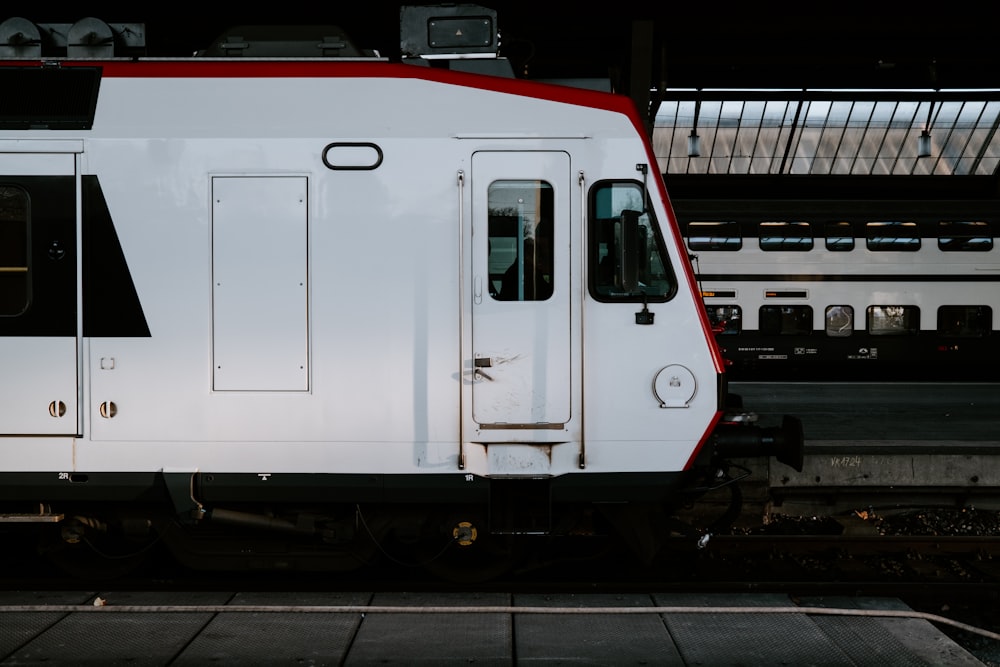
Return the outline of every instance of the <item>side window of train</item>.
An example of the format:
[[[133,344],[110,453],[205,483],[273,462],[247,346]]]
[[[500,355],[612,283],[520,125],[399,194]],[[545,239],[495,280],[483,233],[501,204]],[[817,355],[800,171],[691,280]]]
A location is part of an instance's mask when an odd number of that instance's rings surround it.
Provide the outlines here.
[[[705,308],[714,333],[722,335],[741,333],[742,328],[742,310],[740,306],[734,305],[728,305],[724,306],[716,305],[709,305]]]
[[[685,231],[689,250],[734,251],[742,249],[742,236],[739,223],[735,221],[694,221],[687,223]]]
[[[29,302],[29,200],[26,192],[20,188],[0,184],[0,318],[20,315],[27,309]]]
[[[853,307],[848,305],[833,305],[826,308],[824,320],[826,335],[832,337],[848,337],[853,333],[854,327],[854,314]]]
[[[890,306],[868,306],[867,311],[867,330],[872,335],[908,335],[918,333],[920,328],[919,308],[915,306],[894,305]]]
[[[552,297],[554,263],[553,224],[554,207],[552,185],[543,181],[496,181],[488,187],[488,258],[490,293],[494,299],[508,301],[543,301]]]
[[[946,336],[963,337],[985,337],[990,335],[992,328],[992,309],[988,306],[940,306],[937,313],[937,329],[939,333]]]
[[[824,227],[826,249],[833,252],[849,251],[853,250],[855,246],[855,238],[852,223],[847,221],[834,221],[832,222],[827,222]]]
[[[588,218],[588,283],[591,296],[600,301],[659,302],[671,299],[676,292],[677,282],[654,214],[644,206],[646,200],[641,184],[631,181],[621,182],[598,182],[590,191]]]
[[[759,223],[758,230],[759,246],[761,250],[770,251],[780,250],[785,251],[810,251],[813,247],[813,237],[810,222],[790,222],[768,221]]]
[[[990,251],[993,247],[993,234],[988,222],[982,221],[940,221],[938,231],[938,248],[943,251]]]
[[[878,251],[918,251],[921,246],[921,240],[918,225],[914,222],[886,221],[875,221],[866,223],[867,250]]]
[[[766,305],[759,308],[759,329],[761,334],[768,335],[797,335],[810,334],[812,330],[813,311],[811,306],[801,305]]]

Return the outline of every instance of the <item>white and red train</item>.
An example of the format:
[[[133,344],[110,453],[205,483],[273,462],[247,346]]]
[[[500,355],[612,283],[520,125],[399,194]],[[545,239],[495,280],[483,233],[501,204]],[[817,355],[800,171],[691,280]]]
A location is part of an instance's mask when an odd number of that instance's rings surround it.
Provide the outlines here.
[[[422,545],[459,566],[504,560],[506,535],[623,531],[646,544],[658,542],[666,528],[655,518],[723,483],[728,457],[773,456],[800,468],[802,434],[793,417],[774,427],[736,422],[726,414],[727,376],[678,227],[636,109],[624,96],[462,71],[419,57],[403,63],[342,49],[346,57],[12,58],[0,63],[5,99],[0,105],[0,510],[5,523],[31,526],[77,562],[96,544],[100,553],[162,539],[183,562],[202,567],[354,567],[389,541]]]

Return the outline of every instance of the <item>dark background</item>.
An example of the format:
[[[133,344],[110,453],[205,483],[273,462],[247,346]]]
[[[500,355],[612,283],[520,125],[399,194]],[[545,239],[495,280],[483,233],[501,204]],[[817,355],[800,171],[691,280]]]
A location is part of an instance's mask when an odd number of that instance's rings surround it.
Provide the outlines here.
[[[1000,86],[1000,51],[997,23],[989,3],[857,3],[694,3],[617,1],[609,3],[500,1],[480,3],[497,11],[501,37],[501,54],[512,60],[516,71],[536,78],[599,77],[626,82],[637,57],[647,64],[652,87],[664,84],[671,88],[751,87],[834,88],[990,88]],[[358,47],[376,49],[387,58],[399,57],[399,3],[289,2],[236,5],[182,1],[169,4],[89,2],[54,4],[15,0],[0,12],[0,21],[15,15],[37,23],[54,22],[71,23],[90,16],[107,22],[145,23],[148,56],[187,56],[207,46],[229,26],[252,24],[335,24],[346,30]]]

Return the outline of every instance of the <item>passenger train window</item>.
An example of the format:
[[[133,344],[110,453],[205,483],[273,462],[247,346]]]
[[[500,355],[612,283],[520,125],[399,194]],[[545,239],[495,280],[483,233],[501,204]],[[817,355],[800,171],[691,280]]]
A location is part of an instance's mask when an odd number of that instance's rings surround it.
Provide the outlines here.
[[[780,250],[807,251],[813,249],[813,238],[810,223],[806,222],[760,222],[758,229],[759,247],[763,250]]]
[[[812,330],[812,323],[813,311],[811,306],[797,305],[766,305],[759,308],[759,329],[761,334],[768,335],[797,335],[810,334]]]
[[[867,249],[875,251],[918,251],[921,245],[918,225],[914,222],[880,221],[878,222],[868,222],[866,226],[867,236]]]
[[[855,246],[855,241],[852,223],[845,221],[838,221],[834,222],[827,222],[824,227],[825,235],[825,244],[827,250],[836,252],[853,250]]]
[[[992,328],[992,309],[988,306],[940,306],[937,313],[937,329],[939,333],[946,336],[965,337],[984,337],[990,335]]]
[[[848,337],[853,333],[854,327],[854,314],[853,307],[848,305],[835,305],[826,307],[824,322],[826,335],[832,337]]]
[[[993,236],[988,222],[982,221],[940,221],[938,232],[938,247],[943,251],[990,251],[993,247]]]
[[[689,250],[706,250],[737,251],[742,248],[742,238],[739,223],[735,221],[699,221],[687,223],[687,237]]]
[[[918,333],[920,328],[919,317],[919,308],[912,306],[893,305],[895,306],[869,306],[867,310],[867,330],[872,335],[905,335]]]
[[[740,306],[732,305],[707,305],[706,310],[713,332],[722,335],[740,333],[742,328],[742,310]]]
[[[554,263],[553,224],[553,190],[550,184],[542,181],[497,181],[489,185],[488,198],[488,258],[490,293],[494,299],[509,301],[545,301],[552,296]]]
[[[29,232],[29,203],[27,193],[19,187],[0,185],[0,316],[16,316],[21,314],[27,309],[29,301],[29,252],[28,248]]]
[[[645,210],[643,190],[639,184],[630,181],[597,183],[591,191],[588,218],[588,282],[591,295],[599,301],[625,301],[629,302],[666,301],[676,293],[677,282],[652,211]]]

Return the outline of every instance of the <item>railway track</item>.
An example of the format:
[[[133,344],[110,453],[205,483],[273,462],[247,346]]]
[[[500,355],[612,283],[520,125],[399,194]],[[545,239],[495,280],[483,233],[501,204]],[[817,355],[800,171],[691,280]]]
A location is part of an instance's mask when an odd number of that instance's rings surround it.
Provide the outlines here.
[[[524,540],[523,556],[506,572],[487,578],[468,571],[453,579],[459,583],[516,585],[522,582],[572,585],[580,580],[600,585],[703,583],[759,584],[764,581],[803,581],[859,583],[964,582],[994,583],[1000,581],[1000,511],[933,507],[892,511],[882,516],[868,509],[835,516],[796,516],[773,514],[756,524],[745,519],[730,529],[713,533],[695,530],[665,536],[656,554],[641,558],[633,546],[617,536],[564,538],[535,537]],[[240,579],[241,571],[197,573],[173,564],[163,545],[144,546],[135,554],[99,553],[97,544],[89,555],[96,566],[88,571],[80,557],[79,548],[66,551],[77,559],[67,564],[58,549],[34,547],[26,543],[15,549],[14,532],[6,536],[0,579],[0,586],[21,586],[26,576],[41,584],[48,579],[64,585],[73,581],[133,581],[140,587],[158,579],[177,579],[192,585],[217,582],[220,576]],[[448,569],[396,558],[388,543],[362,569],[343,574],[259,568],[245,571],[254,579],[271,578],[280,584],[290,578],[321,578],[332,586],[350,586],[352,581],[369,588],[373,581],[417,583],[433,586],[449,580]],[[442,562],[460,564],[461,546],[441,545]]]

